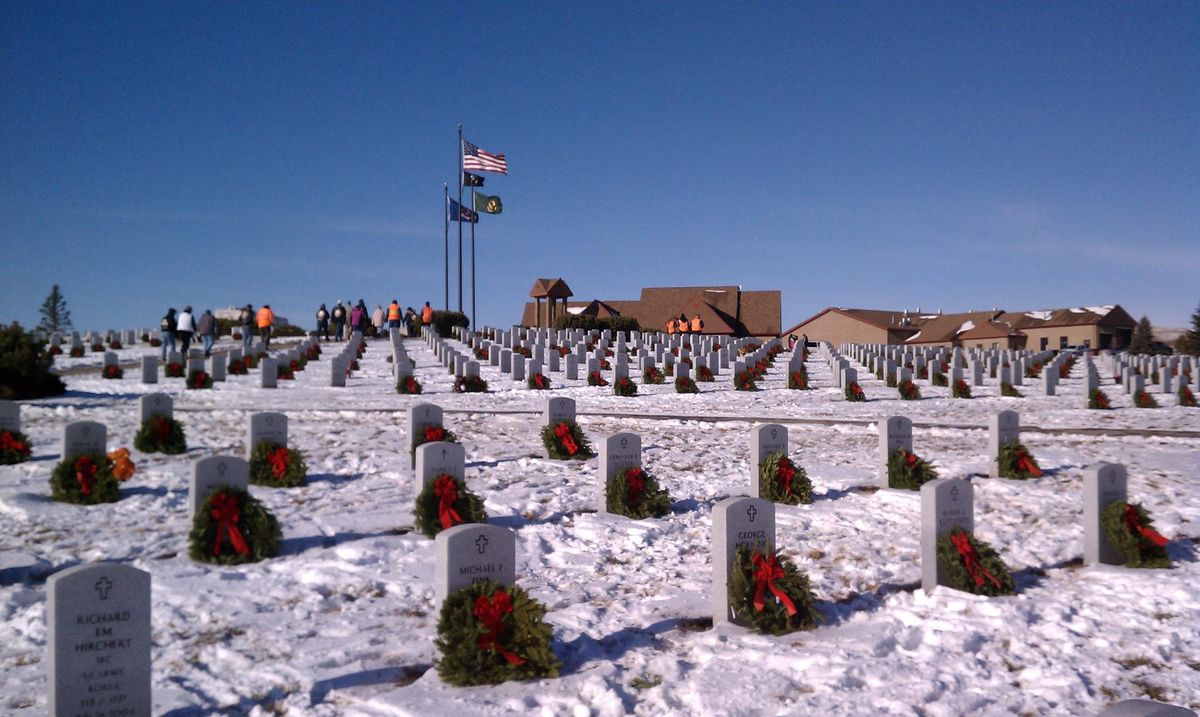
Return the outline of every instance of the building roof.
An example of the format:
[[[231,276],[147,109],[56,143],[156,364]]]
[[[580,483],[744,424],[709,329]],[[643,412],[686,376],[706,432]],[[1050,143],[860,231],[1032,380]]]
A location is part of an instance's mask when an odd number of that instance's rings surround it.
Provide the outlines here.
[[[1000,320],[1007,322],[1019,330],[1034,328],[1068,326],[1078,326],[1099,324],[1131,328],[1136,327],[1136,321],[1119,305],[1050,309],[1021,312],[1006,312],[1000,315]]]
[[[573,293],[567,284],[560,278],[537,278],[528,296],[535,298],[565,298],[573,296]]]
[[[919,333],[906,339],[905,343],[944,343],[951,342],[972,331],[982,331],[987,327],[998,312],[991,311],[935,315],[933,318],[924,319],[918,316],[914,322],[919,327]],[[1006,333],[998,335],[1009,335]]]
[[[834,307],[827,308],[798,323],[783,333],[783,335],[794,333],[801,330],[807,324],[826,314],[831,312],[852,318],[872,326],[889,331],[910,329],[915,331],[916,317],[911,316],[905,311],[861,309]]]

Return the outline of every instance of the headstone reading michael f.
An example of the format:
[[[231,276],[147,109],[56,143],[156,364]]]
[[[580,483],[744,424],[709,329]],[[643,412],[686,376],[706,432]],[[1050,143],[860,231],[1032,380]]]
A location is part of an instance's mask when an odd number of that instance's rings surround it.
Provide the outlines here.
[[[441,531],[435,536],[435,599],[439,603],[460,588],[489,579],[505,587],[515,583],[515,538],[512,531],[503,527],[480,523],[470,523],[455,526]]]
[[[937,540],[956,527],[967,533],[973,532],[973,488],[969,481],[960,479],[936,479],[921,485],[921,517],[920,538],[922,586],[927,593],[932,591],[937,585],[946,583],[947,579],[937,561]]]
[[[773,552],[775,543],[775,505],[764,499],[748,497],[731,497],[718,502],[713,508],[712,559],[713,568],[712,589],[713,625],[728,622],[741,623],[729,605],[728,588],[737,548],[744,545],[761,552]]]
[[[99,716],[146,717],[151,716],[151,577],[149,573],[127,565],[108,563],[97,563],[72,567],[52,575],[47,582],[48,664],[49,716],[54,717],[95,717]]]

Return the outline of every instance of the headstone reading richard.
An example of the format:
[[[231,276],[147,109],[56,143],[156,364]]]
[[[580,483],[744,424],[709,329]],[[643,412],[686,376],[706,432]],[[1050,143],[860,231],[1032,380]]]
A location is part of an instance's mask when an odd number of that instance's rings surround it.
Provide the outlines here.
[[[150,717],[152,708],[151,691],[151,578],[149,573],[127,565],[108,563],[97,563],[72,567],[54,574],[47,580],[48,666],[49,714],[53,717],[88,717],[116,715],[123,717]]]
[[[969,481],[960,479],[936,479],[923,484],[920,489],[921,505],[921,519],[920,538],[922,586],[927,594],[940,584],[945,584],[946,577],[938,564],[936,552],[937,540],[956,527],[968,533],[973,532],[973,488]]]
[[[439,603],[460,588],[485,580],[490,580],[503,586],[512,585],[515,581],[515,538],[513,532],[507,528],[481,523],[470,523],[455,526],[441,531],[435,536],[435,599]]]
[[[713,507],[712,562],[713,566],[712,591],[713,619],[714,625],[726,622],[741,623],[729,605],[728,588],[736,551],[743,544],[761,552],[773,552],[775,543],[775,505],[764,499],[748,497],[730,497],[719,502]]]

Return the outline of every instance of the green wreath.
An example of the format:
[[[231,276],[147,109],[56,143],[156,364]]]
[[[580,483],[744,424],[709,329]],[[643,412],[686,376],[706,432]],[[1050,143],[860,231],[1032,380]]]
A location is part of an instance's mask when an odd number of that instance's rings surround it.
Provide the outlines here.
[[[402,376],[397,380],[396,389],[397,393],[405,395],[418,395],[423,392],[423,388],[419,381],[412,376]]]
[[[700,392],[695,382],[690,377],[677,377],[674,382],[676,392],[682,394],[694,394]]]
[[[1023,480],[1042,476],[1042,471],[1032,455],[1025,446],[1018,441],[1014,440],[1001,446],[998,458],[998,473],[1000,477]]]
[[[480,377],[476,376],[459,376],[455,381],[453,388],[454,392],[459,393],[481,393],[489,391],[487,382]]]
[[[182,363],[176,362],[170,362],[165,365],[164,372],[165,377],[174,378],[184,378],[184,367]]]
[[[588,373],[587,382],[587,386],[607,386],[608,382],[603,377],[599,371],[594,371]]]
[[[744,391],[758,391],[754,373],[748,370],[744,370],[734,375],[734,386],[735,390]]]
[[[936,549],[938,565],[944,573],[949,587],[973,594],[990,596],[1011,595],[1015,593],[1015,584],[1010,571],[993,548],[985,542],[958,528],[954,528],[948,533],[938,538]]]
[[[226,371],[228,375],[245,375],[248,373],[247,360],[245,359],[237,358],[229,361]]]
[[[807,390],[810,388],[808,374],[806,368],[802,365],[800,369],[796,371],[789,372],[788,379],[788,388],[795,390]]]
[[[1134,395],[1134,403],[1137,408],[1157,408],[1158,404],[1157,400],[1145,390],[1139,390]]]
[[[31,444],[27,436],[21,431],[0,430],[0,465],[10,465],[20,463],[29,459],[31,455]]]
[[[444,529],[457,525],[471,523],[486,523],[487,517],[482,499],[466,487],[465,481],[461,478],[442,473],[426,483],[416,498],[414,509],[415,529],[427,537],[433,538]],[[443,495],[447,499],[443,507]]]
[[[740,545],[736,551],[728,590],[730,606],[736,618],[743,620],[757,633],[780,635],[799,630],[814,629],[822,618],[816,608],[807,576],[800,572],[789,559],[779,557],[779,552],[763,553],[748,545]],[[778,595],[783,594],[792,604],[790,609]]]
[[[696,380],[700,382],[714,382],[715,378],[711,370],[706,366],[701,366],[696,369]]]
[[[900,448],[890,454],[888,461],[888,484],[890,488],[912,490],[919,490],[924,483],[937,478],[936,472],[930,464],[913,453],[905,449]]]
[[[665,377],[674,377],[675,375],[674,362],[670,363],[664,363],[664,367],[663,371]]]
[[[1017,390],[1014,387],[1010,382],[1001,382],[1000,391],[1001,396],[1010,397],[1022,397],[1022,394]]]
[[[1107,395],[1099,388],[1094,388],[1089,393],[1088,409],[1106,410],[1111,409],[1111,402]]]
[[[960,379],[954,383],[952,390],[952,397],[957,398],[968,399],[972,397],[971,387],[962,379]]]
[[[613,386],[613,391],[614,395],[627,397],[637,396],[637,385],[627,377],[623,377],[614,381]]]
[[[759,465],[759,497],[770,501],[790,505],[812,503],[812,484],[803,467],[794,463],[782,453],[769,453]]]
[[[636,466],[621,471],[607,481],[605,489],[607,511],[634,519],[655,518],[665,516],[670,511],[671,499],[666,489],[661,488],[657,480],[647,472]]]
[[[921,394],[918,386],[910,380],[907,379],[898,383],[897,388],[899,395],[902,400],[921,400]]]
[[[277,380],[294,380],[295,376],[295,362],[291,362],[288,364],[281,363],[276,365],[276,376]]]
[[[1149,514],[1141,505],[1116,501],[1104,507],[1100,516],[1100,526],[1109,542],[1124,560],[1124,566],[1132,568],[1170,568],[1170,560],[1165,549],[1166,539],[1154,530],[1153,522]]]
[[[934,371],[931,375],[930,381],[932,386],[945,387],[949,385],[947,376],[943,373]]]
[[[517,585],[501,586],[490,580],[466,585],[446,598],[439,614],[435,644],[440,656],[436,663],[436,670],[443,682],[456,686],[495,684],[511,680],[557,677],[561,666],[551,646],[552,630],[544,620],[546,608]]]
[[[301,487],[306,485],[307,468],[302,452],[268,440],[258,442],[252,451],[249,463],[249,483],[273,487]]]
[[[662,371],[653,366],[648,366],[643,372],[643,383],[659,385],[664,383],[665,377]]]
[[[64,502],[88,505],[113,502],[119,500],[118,481],[112,471],[114,462],[102,452],[71,454],[57,464],[50,478],[51,495],[54,500]]]
[[[460,443],[458,437],[451,431],[441,426],[427,426],[418,434],[411,437],[410,458],[415,462],[415,452],[418,447],[424,443],[440,441],[454,443]]]
[[[851,381],[844,387],[844,394],[845,400],[852,402],[865,402],[866,400],[865,393],[859,384],[855,381]]]
[[[540,372],[535,372],[530,375],[527,380],[527,388],[535,390],[549,390],[551,387],[551,383],[550,379]]]
[[[590,446],[585,434],[574,420],[564,420],[552,425],[545,426],[542,430],[541,435],[547,454],[551,459],[560,460],[585,460],[592,455]],[[570,450],[573,446],[574,451]]]
[[[278,555],[282,536],[279,522],[262,503],[246,492],[222,485],[207,497],[195,514],[189,537],[189,556],[195,561],[223,565],[231,565],[255,562]]]
[[[186,380],[186,387],[189,389],[208,389],[212,388],[213,382],[212,378],[208,373],[201,369],[197,369],[190,372]]]
[[[181,423],[164,415],[152,415],[143,421],[134,439],[134,448],[144,453],[161,453],[172,455],[183,453],[187,450],[185,434]]]
[[[102,378],[107,379],[121,379],[124,375],[124,370],[118,365],[112,364],[104,367],[102,370]]]
[[[1178,405],[1184,407],[1197,407],[1197,402],[1195,397],[1187,385],[1181,384],[1177,392]]]

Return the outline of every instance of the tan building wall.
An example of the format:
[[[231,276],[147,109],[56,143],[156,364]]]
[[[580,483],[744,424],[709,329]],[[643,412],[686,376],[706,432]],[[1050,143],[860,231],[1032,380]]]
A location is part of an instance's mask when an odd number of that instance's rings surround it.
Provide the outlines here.
[[[1087,345],[1093,348],[1099,347],[1099,333],[1096,324],[1091,325],[1063,326],[1029,327],[1022,330],[1027,336],[1026,348],[1035,351],[1046,349],[1055,350],[1068,346]]]
[[[825,341],[836,347],[844,343],[887,343],[889,339],[888,330],[833,311],[828,311],[790,331],[798,337],[806,333],[810,341]]]

